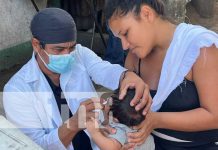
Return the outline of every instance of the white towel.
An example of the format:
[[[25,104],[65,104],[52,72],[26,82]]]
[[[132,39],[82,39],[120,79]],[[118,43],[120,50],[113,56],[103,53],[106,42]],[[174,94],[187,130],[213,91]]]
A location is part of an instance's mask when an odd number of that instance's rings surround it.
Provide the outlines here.
[[[218,46],[218,35],[214,32],[200,26],[197,26],[189,24],[182,23],[177,26],[177,27],[172,41],[167,51],[167,53],[163,63],[163,65],[159,82],[157,92],[153,99],[153,103],[151,107],[152,111],[158,111],[161,107],[163,103],[174,89],[183,82],[184,78],[188,73],[191,69],[193,65],[198,57],[200,53],[200,49],[205,47],[209,47],[215,44],[217,48]]]

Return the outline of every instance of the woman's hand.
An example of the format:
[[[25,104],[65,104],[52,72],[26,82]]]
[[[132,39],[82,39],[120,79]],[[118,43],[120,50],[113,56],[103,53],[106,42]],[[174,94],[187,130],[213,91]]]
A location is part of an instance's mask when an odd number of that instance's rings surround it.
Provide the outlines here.
[[[135,106],[135,108],[137,111],[143,108],[144,108],[143,113],[143,115],[147,115],[146,114],[149,110],[151,106],[152,102],[152,98],[151,98],[149,89],[148,85],[144,83],[144,81],[133,72],[129,71],[127,71],[123,77],[120,84],[120,94],[119,99],[123,99],[126,94],[128,89],[131,88],[135,88],[135,95],[130,105],[133,106]]]
[[[138,130],[138,132],[130,133],[128,133],[128,142],[131,143],[137,143],[135,144],[139,145],[143,144],[152,131],[153,129],[157,128],[157,124],[156,113],[154,112],[148,112],[145,119],[140,125],[134,127],[132,128]]]

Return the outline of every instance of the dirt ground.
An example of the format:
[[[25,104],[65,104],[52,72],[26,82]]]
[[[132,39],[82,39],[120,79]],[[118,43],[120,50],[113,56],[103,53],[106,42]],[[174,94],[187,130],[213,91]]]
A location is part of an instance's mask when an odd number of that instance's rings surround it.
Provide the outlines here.
[[[208,28],[218,33],[218,0],[216,3],[214,17],[208,19],[202,18],[201,18],[194,8],[189,4],[187,6],[187,16],[189,19],[191,24],[198,24]],[[10,69],[2,71],[0,71],[0,92],[2,91],[5,84],[15,72],[17,72],[23,64],[19,64],[21,65],[17,65]]]

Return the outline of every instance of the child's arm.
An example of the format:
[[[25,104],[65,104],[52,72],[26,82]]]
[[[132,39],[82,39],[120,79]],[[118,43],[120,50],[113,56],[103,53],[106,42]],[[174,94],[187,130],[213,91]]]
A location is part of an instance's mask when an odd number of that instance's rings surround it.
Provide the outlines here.
[[[117,140],[109,137],[106,137],[99,131],[95,133],[91,135],[91,136],[93,140],[101,150],[120,150],[122,146]]]
[[[87,122],[87,129],[91,137],[98,147],[102,150],[120,150],[122,146],[121,143],[120,143],[116,140],[109,137],[105,137],[101,132],[99,129],[97,121],[94,119],[93,119]]]

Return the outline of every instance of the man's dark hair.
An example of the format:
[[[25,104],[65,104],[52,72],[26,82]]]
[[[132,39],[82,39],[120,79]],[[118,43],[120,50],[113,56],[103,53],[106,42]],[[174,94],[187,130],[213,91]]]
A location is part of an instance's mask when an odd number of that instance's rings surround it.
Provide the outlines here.
[[[155,10],[157,14],[161,15],[162,17],[164,14],[164,4],[162,0],[106,0],[105,9],[105,15],[107,20],[111,18],[113,16],[124,16],[130,12],[134,12],[137,17],[140,12],[141,8],[141,4],[142,6],[144,4],[149,6]]]
[[[124,124],[130,127],[133,126],[139,125],[145,118],[142,113],[143,109],[139,110],[141,111],[136,111],[135,108],[135,106],[130,106],[130,103],[133,98],[135,94],[135,90],[131,89],[130,88],[127,92],[127,93],[123,100],[119,100],[119,93],[117,90],[112,97],[112,107],[111,105],[110,110],[113,114],[113,117],[117,118],[119,122],[120,123]]]

